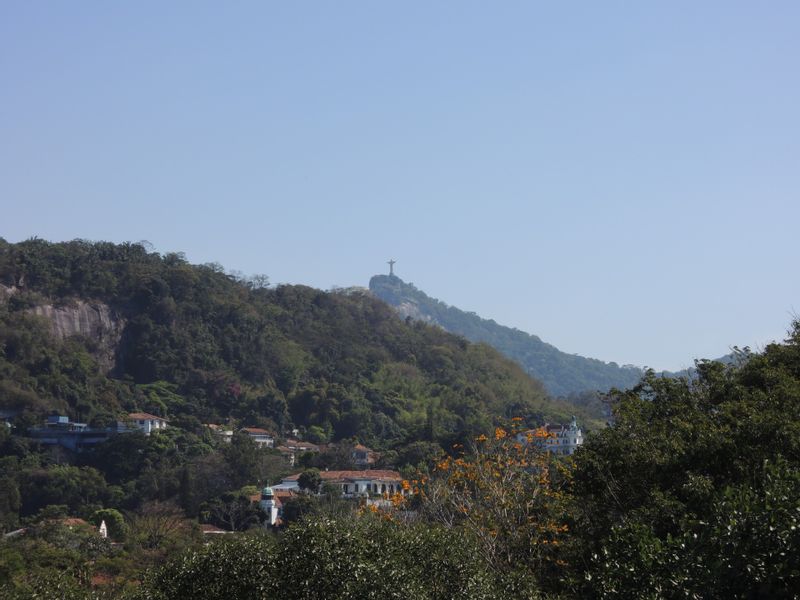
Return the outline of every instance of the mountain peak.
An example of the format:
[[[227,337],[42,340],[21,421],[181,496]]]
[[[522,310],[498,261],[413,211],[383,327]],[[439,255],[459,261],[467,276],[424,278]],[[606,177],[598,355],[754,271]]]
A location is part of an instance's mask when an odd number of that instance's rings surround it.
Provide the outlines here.
[[[626,388],[637,383],[643,372],[637,367],[619,365],[577,355],[564,353],[536,336],[519,330],[501,325],[490,319],[484,319],[474,313],[464,311],[429,296],[410,283],[406,283],[392,272],[388,275],[375,275],[370,279],[369,286],[371,292],[394,308],[400,316],[437,325],[450,332],[460,335],[473,342],[487,343],[519,364],[530,375],[542,381],[552,395],[563,396],[590,391],[606,391],[613,387]]]

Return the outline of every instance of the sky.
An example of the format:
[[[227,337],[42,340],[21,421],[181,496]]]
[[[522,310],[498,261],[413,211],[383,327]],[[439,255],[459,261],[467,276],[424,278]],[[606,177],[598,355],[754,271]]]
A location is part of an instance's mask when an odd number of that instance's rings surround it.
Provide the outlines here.
[[[364,286],[394,258],[396,275],[449,304],[534,334],[570,353],[660,369],[683,369],[695,358],[723,356],[733,345],[757,347],[783,338],[800,308],[798,225],[800,205],[800,2],[470,2],[465,0],[424,2],[34,2],[6,0],[0,4],[0,234],[5,239],[148,241],[160,252],[184,252],[193,263],[219,262],[228,270],[268,275],[273,283],[300,283],[320,288]]]

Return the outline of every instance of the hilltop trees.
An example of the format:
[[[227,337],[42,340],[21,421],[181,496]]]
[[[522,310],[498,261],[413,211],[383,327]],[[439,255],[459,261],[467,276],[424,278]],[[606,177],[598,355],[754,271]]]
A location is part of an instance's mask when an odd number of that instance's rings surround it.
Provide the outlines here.
[[[612,387],[628,387],[636,384],[643,373],[638,367],[624,366],[562,352],[535,336],[513,328],[503,326],[490,319],[483,319],[474,313],[466,312],[430,297],[413,285],[395,276],[375,275],[369,282],[370,290],[393,307],[402,307],[401,312],[411,312],[410,318],[440,325],[448,331],[460,335],[473,342],[488,344],[519,364],[530,374],[542,382],[553,395],[564,396],[598,390],[605,392]],[[586,409],[591,409],[598,418],[602,415],[601,406],[590,406]]]
[[[796,322],[785,344],[772,344],[760,355],[745,356],[741,367],[700,361],[697,380],[669,380],[648,374],[636,388],[618,394],[615,426],[597,433],[576,456],[572,493],[574,500],[571,525],[578,539],[571,560],[577,571],[584,593],[602,597],[791,597],[800,586],[800,411],[800,323]]]
[[[0,370],[3,374],[1,407],[29,411],[33,422],[47,410],[66,412],[89,423],[108,424],[125,411],[145,410],[168,417],[218,423],[232,419],[283,433],[297,426],[321,443],[354,437],[379,450],[423,439],[445,444],[478,434],[498,417],[518,414],[563,417],[568,409],[549,402],[541,386],[491,349],[472,345],[435,327],[403,323],[386,305],[367,294],[328,293],[301,286],[267,287],[263,277],[253,281],[225,273],[219,265],[191,265],[179,254],[160,255],[139,244],[114,244],[78,240],[57,245],[36,239],[12,245],[0,239],[0,282],[15,289],[0,296]],[[110,372],[102,366],[91,331],[86,338],[54,339],[45,320],[31,315],[30,308],[44,304],[69,306],[75,299],[105,303],[123,331],[118,345],[110,350],[116,362]]]

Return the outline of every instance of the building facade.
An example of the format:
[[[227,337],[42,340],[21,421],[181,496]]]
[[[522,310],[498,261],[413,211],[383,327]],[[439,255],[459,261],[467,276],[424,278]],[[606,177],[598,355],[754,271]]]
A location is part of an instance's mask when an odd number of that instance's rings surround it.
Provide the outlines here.
[[[320,474],[323,484],[329,484],[341,490],[342,496],[346,498],[355,498],[398,494],[406,495],[407,493],[402,484],[403,480],[401,476],[397,471],[387,470],[364,470],[362,471],[321,471]],[[284,478],[279,485],[273,486],[274,490],[282,489],[298,491],[300,473]]]
[[[260,428],[246,427],[239,430],[243,433],[247,434],[259,448],[272,448],[274,445],[274,436],[268,431]]]
[[[128,413],[128,420],[132,426],[139,429],[149,436],[154,431],[165,429],[167,426],[167,420],[152,414],[142,412]]]
[[[583,444],[584,440],[582,431],[578,424],[575,416],[573,416],[571,422],[567,425],[554,425],[546,424],[543,428],[526,431],[517,435],[517,440],[524,443],[533,443],[538,445],[548,452],[558,455],[572,455],[579,446]]]

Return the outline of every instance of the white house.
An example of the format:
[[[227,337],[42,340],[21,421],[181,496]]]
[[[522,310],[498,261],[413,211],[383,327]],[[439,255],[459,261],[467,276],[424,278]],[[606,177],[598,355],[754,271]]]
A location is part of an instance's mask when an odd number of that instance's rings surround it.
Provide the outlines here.
[[[396,493],[408,495],[402,484],[403,480],[398,471],[386,470],[358,470],[356,471],[321,471],[320,475],[323,483],[330,484],[340,489],[343,497],[348,498],[387,494],[392,495]],[[273,486],[273,490],[299,490],[299,481],[300,473],[284,478],[280,484]]]
[[[283,445],[276,447],[287,460],[292,467],[296,464],[298,456],[308,452],[316,453],[320,453],[320,447],[312,443],[290,438],[288,438]]]
[[[361,444],[356,444],[353,449],[351,455],[354,464],[358,467],[367,468],[376,462],[377,454],[369,448]]]
[[[231,443],[233,435],[233,430],[224,427],[216,424],[204,424],[211,430],[213,434],[219,436],[222,441],[226,443]]]
[[[239,430],[243,433],[247,433],[259,448],[272,448],[274,445],[274,436],[266,430],[259,428],[246,427]]]
[[[574,415],[569,425],[552,425],[546,424],[543,429],[526,431],[517,435],[517,440],[524,443],[537,443],[547,451],[557,455],[570,455],[574,453],[578,446],[582,445],[584,440],[582,431],[577,424],[576,418]]]
[[[167,427],[167,420],[151,414],[142,412],[137,412],[128,414],[128,419],[132,424],[134,426],[142,430],[146,435],[150,435],[154,431],[168,428]]]

